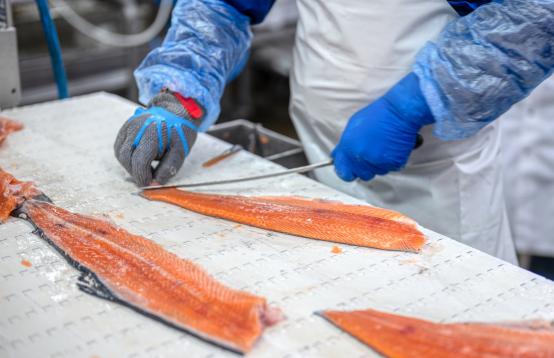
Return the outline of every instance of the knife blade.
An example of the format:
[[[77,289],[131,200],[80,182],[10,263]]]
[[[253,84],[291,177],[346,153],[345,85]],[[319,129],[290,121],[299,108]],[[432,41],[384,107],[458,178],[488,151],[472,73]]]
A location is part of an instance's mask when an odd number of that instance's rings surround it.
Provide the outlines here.
[[[164,185],[159,185],[140,187],[141,190],[151,190],[165,188],[185,188],[207,186],[219,185],[250,181],[270,178],[292,174],[299,174],[309,172],[316,169],[333,165],[333,160],[330,160],[322,162],[299,167],[271,173],[247,177],[204,182]],[[419,148],[424,143],[423,137],[419,134],[417,134],[416,142],[414,146],[414,150]]]
[[[159,185],[143,187],[139,188],[142,190],[151,190],[165,188],[184,188],[219,185],[235,183],[270,178],[292,174],[298,173],[297,174],[309,172],[316,169],[331,166],[334,162],[331,160],[299,167],[276,172],[246,177],[204,182],[164,185]]]

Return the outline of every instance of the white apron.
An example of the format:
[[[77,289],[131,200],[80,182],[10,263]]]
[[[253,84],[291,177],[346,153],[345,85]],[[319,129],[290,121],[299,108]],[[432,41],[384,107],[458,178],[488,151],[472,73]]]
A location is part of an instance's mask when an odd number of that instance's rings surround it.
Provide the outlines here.
[[[416,53],[427,41],[435,38],[446,23],[458,16],[445,0],[298,0],[299,16],[291,77],[291,97],[290,113],[310,162],[327,160],[351,115],[380,96],[411,70]],[[493,123],[468,140],[452,142],[444,142],[432,136],[432,125],[422,128],[425,144],[413,153],[405,169],[370,181],[347,183],[340,180],[331,168],[317,171],[317,180],[375,205],[400,211],[414,218],[424,226],[512,263],[517,262],[506,215],[499,159],[500,132]]]
[[[548,79],[532,92],[530,96],[516,105],[506,114],[501,123],[503,139],[503,148],[502,155],[505,166],[504,175],[505,191],[510,225],[518,251],[524,254],[554,257],[554,102],[554,76]]]

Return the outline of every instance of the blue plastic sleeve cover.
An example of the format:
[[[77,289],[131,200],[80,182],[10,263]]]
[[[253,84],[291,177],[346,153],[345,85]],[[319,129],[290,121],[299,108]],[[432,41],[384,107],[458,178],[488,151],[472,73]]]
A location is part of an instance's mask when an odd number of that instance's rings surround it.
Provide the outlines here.
[[[481,6],[470,14],[454,21],[445,27],[436,42],[427,44],[417,55],[414,71],[420,79],[420,86],[436,121],[435,128],[435,135],[444,140],[454,140],[469,137],[505,112],[515,103],[526,97],[534,88],[551,75],[554,67],[554,0],[505,0],[500,3],[492,3]]]
[[[145,105],[164,87],[196,100],[206,109],[206,116],[199,129],[206,130],[217,118],[220,112],[220,100],[226,83],[239,71],[246,61],[251,40],[250,18],[222,0],[178,0],[173,10],[171,25],[162,45],[149,53],[134,73],[140,93],[139,100]]]

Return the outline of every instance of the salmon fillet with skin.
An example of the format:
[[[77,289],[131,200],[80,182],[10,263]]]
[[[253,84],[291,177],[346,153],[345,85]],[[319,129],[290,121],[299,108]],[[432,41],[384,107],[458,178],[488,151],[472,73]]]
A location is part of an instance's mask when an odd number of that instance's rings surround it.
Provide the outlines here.
[[[82,272],[78,286],[87,293],[123,304],[171,326],[194,334],[199,337],[233,351],[241,353],[249,352],[263,332],[264,328],[274,324],[282,318],[279,310],[268,306],[265,298],[229,288],[218,282],[197,265],[188,260],[182,259],[164,249],[159,245],[140,236],[134,235],[104,220],[73,213],[45,201],[33,199],[40,192],[29,183],[21,183],[5,172],[0,172],[0,183],[12,183],[4,187],[0,207],[4,216],[8,209],[15,210],[12,214],[26,219],[36,227],[36,232],[58,250],[68,261]]]
[[[482,323],[436,323],[420,319],[367,309],[358,311],[325,311],[318,314],[338,327],[385,356],[395,358],[444,358],[455,357],[478,358],[484,357],[495,358],[514,358],[518,357],[533,358],[554,358],[554,327],[551,322],[541,321],[535,321],[500,324]]]
[[[195,212],[273,231],[314,239],[379,249],[418,252],[425,243],[424,235],[419,231],[411,219],[402,218],[401,214],[383,209],[316,200],[311,200],[294,197],[251,197],[232,195],[217,195],[196,193],[170,188],[143,191],[141,195],[151,200],[157,200],[173,204]]]
[[[5,139],[12,133],[23,129],[23,125],[21,123],[11,119],[4,117],[0,116],[0,144],[2,144]]]

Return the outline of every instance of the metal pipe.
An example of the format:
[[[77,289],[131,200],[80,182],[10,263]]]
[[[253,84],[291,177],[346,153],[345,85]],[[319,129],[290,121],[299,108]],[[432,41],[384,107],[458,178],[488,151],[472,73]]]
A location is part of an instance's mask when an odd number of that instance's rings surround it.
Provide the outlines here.
[[[40,14],[40,18],[47,43],[55,79],[58,91],[58,97],[62,99],[69,97],[66,72],[64,67],[58,35],[50,13],[47,0],[36,0],[37,6]]]

